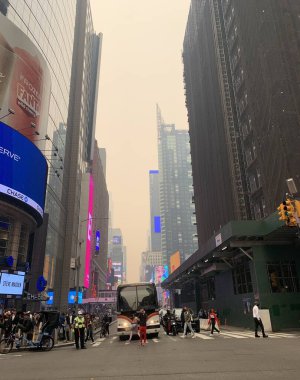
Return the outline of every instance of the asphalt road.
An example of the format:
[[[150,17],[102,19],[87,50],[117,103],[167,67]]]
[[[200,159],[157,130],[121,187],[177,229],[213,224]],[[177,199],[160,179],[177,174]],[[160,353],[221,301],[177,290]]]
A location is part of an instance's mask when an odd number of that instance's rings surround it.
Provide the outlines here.
[[[300,344],[300,333],[273,334],[267,339],[255,339],[252,332],[226,331],[212,337],[206,332],[197,335],[195,339],[190,338],[170,337],[161,333],[159,339],[149,339],[149,343],[142,348],[137,340],[127,345],[112,334],[109,338],[97,339],[94,345],[88,344],[88,350],[77,350],[72,347],[67,347],[54,349],[50,352],[23,352],[0,355],[0,380],[31,380],[44,379],[104,380],[171,379],[231,380],[300,379],[300,362],[299,358]]]

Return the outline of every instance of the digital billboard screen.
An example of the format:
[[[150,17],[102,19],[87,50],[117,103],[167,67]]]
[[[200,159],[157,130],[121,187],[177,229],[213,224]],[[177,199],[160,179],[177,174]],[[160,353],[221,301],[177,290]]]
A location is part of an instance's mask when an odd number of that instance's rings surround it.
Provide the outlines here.
[[[100,247],[100,230],[96,230],[95,236],[95,240],[96,242],[95,247],[96,253],[99,253]]]
[[[46,302],[46,305],[53,305],[54,301],[54,292],[52,291],[48,291],[47,294],[49,298]]]
[[[0,121],[0,193],[5,195],[9,199],[17,201],[18,205],[22,205],[38,213],[41,218],[43,215],[44,209],[47,174],[48,166],[45,158],[39,149],[29,140],[17,131]]]
[[[37,135],[32,132],[36,132],[43,137],[47,134],[48,115],[51,84],[50,72],[46,62],[39,50],[27,35],[12,22],[0,12],[0,102],[1,114],[7,114],[5,120],[11,127],[21,131],[21,134],[25,135],[32,141],[36,140]],[[38,143],[45,145],[45,140]],[[7,112],[10,108],[14,112]]]
[[[4,272],[0,272],[0,294],[7,295],[22,295],[23,291],[24,283],[24,277],[25,279],[24,272],[22,275],[18,274],[13,274]]]
[[[73,304],[75,303],[76,291],[77,290],[70,290],[68,294],[68,304]],[[78,292],[78,304],[82,304],[83,300],[83,294],[82,292]]]

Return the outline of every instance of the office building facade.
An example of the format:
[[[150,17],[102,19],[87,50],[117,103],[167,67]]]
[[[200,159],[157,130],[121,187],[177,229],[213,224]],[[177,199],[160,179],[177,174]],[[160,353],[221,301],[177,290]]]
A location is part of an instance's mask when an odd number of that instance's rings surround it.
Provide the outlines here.
[[[150,251],[161,252],[161,227],[160,204],[160,199],[159,195],[160,191],[159,170],[149,170],[149,180],[150,202]]]
[[[160,110],[157,106],[158,149],[159,161],[160,197],[161,229],[161,248],[164,265],[170,266],[170,257],[174,252],[179,251],[181,256],[181,261],[183,261],[193,253],[197,248],[196,229],[195,225],[194,206],[192,202],[193,193],[192,172],[190,151],[189,136],[187,131],[183,130],[176,130],[174,125],[167,124],[163,121]]]
[[[299,56],[299,49],[295,47],[298,25],[294,19],[299,12],[298,2],[264,1],[199,0],[192,1],[185,36],[183,53],[184,75],[191,142],[191,148],[199,242],[204,243],[229,220],[238,220],[261,219],[271,214],[282,200],[287,190],[285,180],[293,177],[299,189],[299,155],[297,151],[299,140],[299,114],[296,62]],[[282,59],[282,53],[290,59],[286,60]]]

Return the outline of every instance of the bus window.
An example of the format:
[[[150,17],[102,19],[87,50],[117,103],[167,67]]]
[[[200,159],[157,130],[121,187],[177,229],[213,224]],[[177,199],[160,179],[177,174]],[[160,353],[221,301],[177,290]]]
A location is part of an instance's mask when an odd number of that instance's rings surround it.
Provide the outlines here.
[[[120,311],[136,311],[137,309],[136,289],[136,287],[125,287],[121,289],[119,297],[119,307]]]
[[[137,287],[138,297],[138,309],[143,308],[146,310],[153,309],[157,308],[157,305],[155,293],[155,289],[153,286],[149,286],[145,285],[146,286],[139,286]]]

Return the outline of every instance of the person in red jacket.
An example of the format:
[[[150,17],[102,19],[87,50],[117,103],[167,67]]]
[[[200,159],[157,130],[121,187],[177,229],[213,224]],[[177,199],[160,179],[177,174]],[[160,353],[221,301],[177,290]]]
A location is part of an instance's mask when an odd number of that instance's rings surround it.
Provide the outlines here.
[[[212,337],[214,330],[220,334],[220,331],[216,328],[216,324],[217,322],[219,326],[219,322],[217,316],[217,315],[214,310],[213,307],[210,311],[208,318],[208,324],[211,325],[211,332],[210,334]]]

